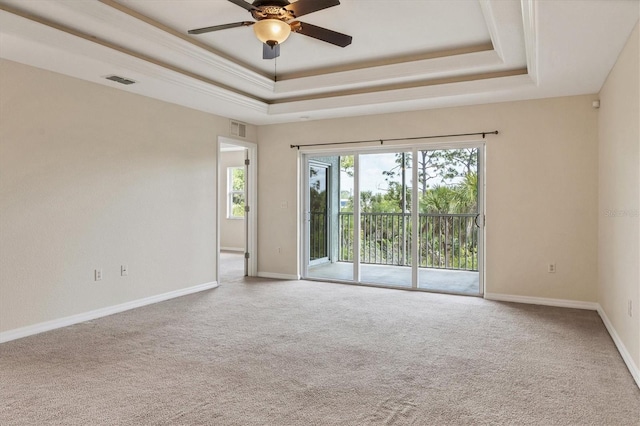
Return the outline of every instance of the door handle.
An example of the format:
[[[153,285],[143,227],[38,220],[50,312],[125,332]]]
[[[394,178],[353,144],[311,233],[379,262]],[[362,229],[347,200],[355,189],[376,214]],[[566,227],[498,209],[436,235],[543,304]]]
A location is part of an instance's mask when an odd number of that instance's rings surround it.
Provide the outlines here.
[[[478,223],[478,219],[480,216],[480,214],[477,214],[474,219],[474,224],[475,222],[476,227],[480,228],[480,225]]]

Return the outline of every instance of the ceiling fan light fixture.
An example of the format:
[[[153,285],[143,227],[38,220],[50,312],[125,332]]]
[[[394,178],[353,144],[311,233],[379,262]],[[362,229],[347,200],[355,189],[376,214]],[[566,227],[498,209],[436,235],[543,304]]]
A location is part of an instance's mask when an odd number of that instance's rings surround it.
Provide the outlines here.
[[[276,19],[264,19],[254,23],[253,28],[256,36],[261,42],[272,46],[283,43],[289,36],[291,32],[291,29],[289,24],[283,21]]]

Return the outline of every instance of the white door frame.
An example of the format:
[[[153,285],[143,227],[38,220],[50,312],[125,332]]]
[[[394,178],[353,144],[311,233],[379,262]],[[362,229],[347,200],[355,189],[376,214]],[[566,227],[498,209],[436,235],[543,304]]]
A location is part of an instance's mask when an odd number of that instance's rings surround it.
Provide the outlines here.
[[[220,240],[221,218],[220,206],[222,205],[222,196],[226,197],[226,191],[223,195],[219,183],[221,182],[222,174],[227,172],[221,170],[221,144],[227,144],[234,145],[243,147],[247,149],[247,157],[249,161],[245,182],[248,188],[246,198],[246,205],[249,206],[249,212],[245,215],[247,236],[245,236],[246,242],[245,253],[249,253],[249,258],[247,262],[247,276],[257,276],[257,215],[258,211],[257,196],[257,173],[258,167],[257,148],[257,144],[250,142],[222,136],[218,136],[217,151],[217,179],[216,186],[217,190],[216,205],[216,269],[215,274],[217,283],[220,283]]]
[[[335,206],[333,206],[331,197],[332,185],[330,173],[333,170],[331,165],[323,162],[311,159],[308,159],[305,173],[307,173],[307,181],[306,191],[310,190],[309,186],[310,182],[309,170],[311,166],[324,168],[326,172],[326,183],[325,181],[327,220],[327,224],[328,224],[330,213]],[[328,262],[331,257],[329,252],[332,246],[332,239],[327,226],[325,230],[325,240],[327,248],[327,257],[311,261],[310,259],[311,251],[308,243],[304,245],[308,248],[306,254],[308,267],[309,266]],[[305,220],[307,221],[306,228],[306,234],[310,239],[310,217],[307,216],[310,212],[310,197],[308,194],[305,198]]]

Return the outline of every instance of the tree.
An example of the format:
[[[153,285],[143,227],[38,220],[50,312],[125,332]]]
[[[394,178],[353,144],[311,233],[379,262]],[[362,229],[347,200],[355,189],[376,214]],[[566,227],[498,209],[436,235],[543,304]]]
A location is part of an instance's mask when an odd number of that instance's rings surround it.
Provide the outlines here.
[[[420,191],[422,196],[425,196],[429,187],[429,181],[438,178],[443,183],[449,183],[454,179],[465,175],[475,171],[477,164],[477,148],[464,148],[462,149],[457,149],[425,150],[419,151],[418,168],[418,179],[420,183]],[[404,170],[410,170],[412,163],[412,153],[396,153],[396,166],[390,170],[382,173],[387,177],[388,182],[397,176]]]
[[[231,169],[230,177],[231,181],[230,195],[231,195],[230,201],[231,203],[231,217],[245,217],[245,202],[244,198],[245,178],[245,171],[243,167],[235,167]]]
[[[478,176],[476,171],[465,174],[463,180],[454,187],[455,213],[477,213],[478,189]]]
[[[349,177],[353,177],[354,175],[354,157],[355,156],[352,155],[348,156],[340,156],[340,169],[341,171],[346,173]]]

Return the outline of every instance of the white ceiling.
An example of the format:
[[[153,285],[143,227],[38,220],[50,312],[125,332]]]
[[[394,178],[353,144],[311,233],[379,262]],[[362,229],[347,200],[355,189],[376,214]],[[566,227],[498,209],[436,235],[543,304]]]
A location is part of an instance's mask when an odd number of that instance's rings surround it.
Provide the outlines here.
[[[537,98],[594,93],[598,92],[640,15],[639,0],[341,0],[341,5],[303,16],[300,20],[354,36],[352,44],[343,49],[296,33],[281,45],[281,56],[275,60],[262,60],[262,47],[249,26],[195,36],[185,34],[189,29],[253,19],[247,11],[225,0],[0,0],[0,57],[66,74],[71,76],[250,123],[263,124]],[[126,87],[103,78],[114,73],[138,82]]]
[[[282,55],[277,60],[278,75],[282,75],[374,60],[384,60],[454,48],[491,43],[490,36],[483,18],[480,2],[474,1],[434,1],[394,0],[390,2],[364,0],[347,0],[337,7],[326,9],[300,17],[301,21],[324,27],[353,36],[353,44],[345,49],[294,33],[282,47]],[[228,1],[203,1],[121,0],[120,3],[184,34],[190,29],[249,20],[253,20],[249,12]],[[262,60],[262,45],[256,38],[251,28],[244,27],[200,35],[195,38],[267,75],[274,75],[274,60]],[[386,22],[384,10],[391,3],[394,9],[394,21]]]

